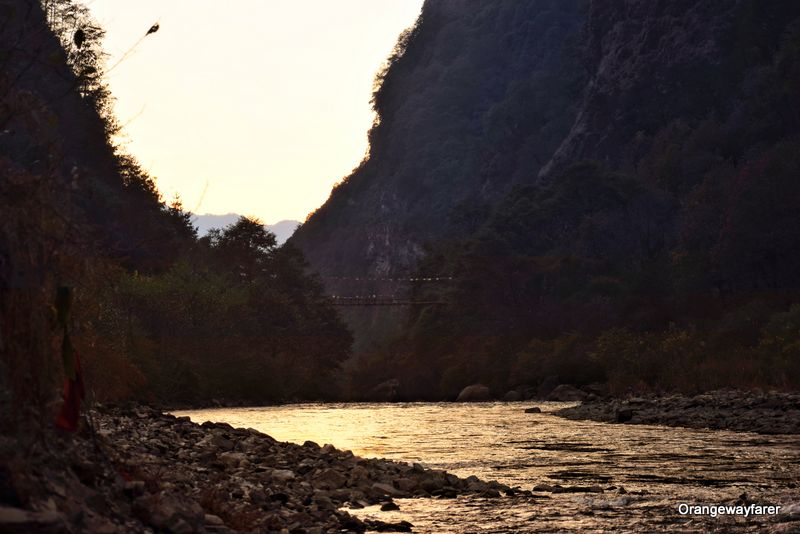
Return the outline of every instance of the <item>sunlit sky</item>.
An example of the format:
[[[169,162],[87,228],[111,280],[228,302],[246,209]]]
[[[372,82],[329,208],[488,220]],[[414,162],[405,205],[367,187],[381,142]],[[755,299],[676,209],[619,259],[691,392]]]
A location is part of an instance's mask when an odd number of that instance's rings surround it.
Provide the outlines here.
[[[106,77],[116,101],[116,115],[125,126],[123,144],[155,178],[166,201],[179,194],[186,208],[197,213],[236,213],[256,216],[271,224],[282,219],[303,219],[326,200],[333,185],[347,175],[361,161],[367,150],[367,132],[374,118],[369,103],[374,77],[393,47],[401,31],[413,24],[424,0],[237,0],[229,2],[202,0],[86,0],[96,19],[107,31],[105,43],[110,67],[158,21],[161,30],[147,37]]]

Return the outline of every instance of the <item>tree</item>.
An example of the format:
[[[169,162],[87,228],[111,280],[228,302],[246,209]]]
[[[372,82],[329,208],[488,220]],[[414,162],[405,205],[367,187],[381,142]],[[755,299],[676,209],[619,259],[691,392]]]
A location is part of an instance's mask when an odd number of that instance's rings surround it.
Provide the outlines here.
[[[209,234],[209,244],[219,266],[229,269],[243,281],[252,281],[267,274],[267,265],[277,246],[275,235],[268,231],[262,222],[256,218],[242,217],[238,221],[220,230],[212,230]]]

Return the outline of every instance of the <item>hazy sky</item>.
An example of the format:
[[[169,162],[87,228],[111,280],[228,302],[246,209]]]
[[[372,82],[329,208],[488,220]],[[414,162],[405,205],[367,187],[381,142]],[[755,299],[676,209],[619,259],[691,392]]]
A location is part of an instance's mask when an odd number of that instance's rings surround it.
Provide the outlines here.
[[[110,67],[157,21],[161,30],[143,40],[131,55],[107,74],[120,122],[126,124],[124,143],[156,180],[166,200],[179,193],[186,208],[201,213],[234,212],[261,217],[267,224],[288,218],[302,220],[325,201],[333,184],[341,180],[362,160],[367,148],[366,133],[374,119],[369,104],[374,76],[394,46],[400,32],[415,22],[423,0],[236,0],[228,2],[205,0],[86,0],[98,21],[107,31],[105,46]]]

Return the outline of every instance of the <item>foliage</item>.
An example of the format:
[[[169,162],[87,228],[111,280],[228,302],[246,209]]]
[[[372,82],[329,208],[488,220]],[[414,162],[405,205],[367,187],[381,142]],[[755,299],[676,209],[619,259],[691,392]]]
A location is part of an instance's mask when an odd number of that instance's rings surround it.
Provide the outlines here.
[[[259,402],[270,402],[293,398],[311,399],[336,396],[334,374],[342,360],[348,356],[351,338],[322,293],[320,285],[304,273],[305,262],[291,246],[276,248],[274,236],[257,219],[242,219],[200,241],[190,255],[159,274],[119,273],[109,289],[110,308],[115,314],[97,321],[106,330],[102,338],[116,340],[116,350],[143,378],[141,387],[127,395],[173,402],[208,402],[213,399]]]
[[[47,422],[60,376],[55,318],[52,312],[56,286],[75,288],[71,337],[82,358],[90,399],[140,399],[176,403],[209,403],[213,399],[256,402],[335,396],[338,366],[349,354],[352,339],[316,280],[307,274],[303,256],[290,245],[279,247],[260,221],[245,218],[200,240],[178,198],[167,206],[159,194],[155,180],[112,141],[118,128],[103,75],[102,30],[91,19],[85,6],[71,0],[51,0],[42,6],[22,0],[4,0],[0,9],[8,18],[0,29],[0,127],[0,213],[0,428],[30,421]]]
[[[292,238],[319,271],[332,276],[386,268],[399,272],[414,266],[425,240],[459,224],[453,205],[487,205],[500,200],[515,183],[531,183],[568,131],[585,76],[577,44],[586,4],[584,0],[497,0],[472,5],[444,2],[426,2],[419,20],[401,35],[384,68],[376,76],[372,104],[377,117],[369,135],[369,156],[333,190],[327,204],[312,214]],[[398,236],[389,241],[380,238],[384,235]]]
[[[382,373],[372,378],[362,369],[360,379],[374,383],[392,376],[402,379],[407,397],[453,398],[460,388],[477,381],[491,386],[498,395],[520,385],[605,382],[613,392],[666,390],[694,392],[723,386],[800,388],[796,321],[800,270],[800,118],[794,110],[800,89],[800,12],[793,3],[767,10],[757,2],[742,2],[732,15],[713,70],[700,73],[676,70],[670,83],[693,85],[700,79],[714,78],[706,93],[668,93],[649,99],[633,93],[622,104],[632,115],[613,130],[620,156],[603,161],[574,161],[542,180],[527,182],[516,177],[538,172],[537,160],[504,159],[504,149],[522,142],[527,125],[541,132],[549,128],[541,120],[549,105],[536,103],[553,89],[539,78],[526,82],[519,74],[506,72],[509,93],[487,116],[475,152],[484,151],[498,177],[490,183],[514,183],[497,199],[486,193],[480,202],[451,197],[450,230],[431,243],[416,272],[421,276],[453,276],[453,284],[413,288],[420,301],[447,301],[448,305],[413,308],[402,336],[389,342],[383,369],[373,353],[370,366]],[[424,67],[427,56],[414,50],[413,38],[383,82],[395,84],[382,93],[385,114],[402,75]],[[470,138],[466,103],[446,125],[425,130],[426,139],[459,144]],[[437,161],[416,160],[422,170],[445,178]],[[476,106],[476,94],[464,100],[452,86],[441,94]],[[414,39],[435,31],[436,25],[424,19]],[[466,60],[454,51],[452,70],[462,61],[479,61],[480,51]],[[425,159],[425,147],[404,145],[404,149]],[[397,109],[394,116],[382,117],[381,127],[404,118]],[[465,170],[460,170],[462,188],[474,189]],[[461,133],[442,132],[453,123]],[[596,3],[594,16],[605,12]]]

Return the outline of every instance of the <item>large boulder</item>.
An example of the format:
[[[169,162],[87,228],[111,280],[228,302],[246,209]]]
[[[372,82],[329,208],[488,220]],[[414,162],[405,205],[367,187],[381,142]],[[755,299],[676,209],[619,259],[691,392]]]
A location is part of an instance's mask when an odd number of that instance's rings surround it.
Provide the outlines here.
[[[491,400],[491,396],[489,388],[482,384],[474,384],[464,388],[457,397],[456,402],[478,402]]]
[[[139,519],[153,527],[156,531],[177,534],[196,532],[200,531],[200,527],[205,521],[205,511],[197,502],[185,495],[176,492],[170,493],[163,492],[156,494],[150,494],[136,499],[133,503],[133,512]]]
[[[509,402],[514,402],[523,400],[523,396],[518,390],[512,390],[507,392],[503,398],[504,401]]]
[[[331,490],[342,488],[347,483],[347,477],[342,473],[332,468],[326,468],[313,477],[314,486],[324,489]]]
[[[565,384],[562,384],[558,386],[548,395],[547,400],[552,401],[562,401],[566,402],[573,401],[582,401],[586,399],[587,393],[578,389],[573,386]]]
[[[55,533],[68,532],[66,522],[64,518],[54,511],[36,512],[29,511],[17,508],[0,505],[0,532],[15,533],[21,534],[30,532],[49,533]]]

